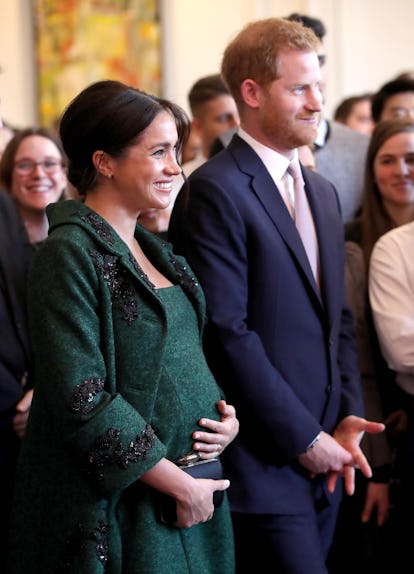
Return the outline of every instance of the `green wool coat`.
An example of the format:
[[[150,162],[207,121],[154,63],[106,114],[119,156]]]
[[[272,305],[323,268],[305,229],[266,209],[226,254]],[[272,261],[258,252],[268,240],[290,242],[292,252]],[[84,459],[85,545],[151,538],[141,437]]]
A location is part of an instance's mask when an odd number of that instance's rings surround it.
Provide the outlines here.
[[[191,433],[197,429],[200,417],[218,418],[216,405],[222,394],[206,365],[202,349],[201,337],[205,316],[205,303],[202,290],[183,259],[173,255],[169,246],[140,226],[136,229],[137,240],[153,264],[176,285],[180,285],[192,305],[186,304],[195,325],[189,337],[177,337],[170,325],[163,299],[136,263],[125,244],[105,221],[81,202],[67,201],[49,206],[50,235],[36,255],[29,275],[29,320],[35,359],[35,392],[18,468],[9,556],[11,574],[163,574],[232,574],[234,568],[232,531],[227,497],[209,522],[186,529],[165,526],[158,519],[159,494],[138,479],[163,457],[173,460],[191,450]],[[194,357],[194,363],[179,361],[184,348],[187,356]]]

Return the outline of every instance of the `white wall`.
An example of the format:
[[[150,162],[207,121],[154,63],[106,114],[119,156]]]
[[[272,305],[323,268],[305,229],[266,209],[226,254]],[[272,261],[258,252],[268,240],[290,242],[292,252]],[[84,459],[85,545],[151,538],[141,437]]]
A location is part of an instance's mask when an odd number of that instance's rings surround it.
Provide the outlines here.
[[[335,83],[337,97],[351,95],[355,89],[375,91],[385,82],[402,71],[414,70],[414,39],[412,29],[414,18],[414,2],[410,0],[357,0],[341,0],[338,4],[338,9],[335,16],[334,26],[338,39],[335,64],[340,71],[337,75]]]
[[[294,12],[306,13],[323,21],[327,29],[325,40],[327,54],[328,78],[326,112],[328,116],[343,97],[366,91],[375,91],[386,81],[401,71],[414,68],[414,43],[412,29],[414,18],[414,0],[394,0],[391,5],[388,0],[188,0],[162,0],[165,29],[165,75],[165,95],[187,108],[186,96],[193,82],[203,75],[216,72],[220,64],[222,52],[229,39],[249,20],[273,16],[282,17]]]
[[[163,48],[163,73],[164,95],[174,100],[188,110],[187,94],[191,86],[199,77],[218,71],[224,47],[233,35],[249,20],[273,16],[285,16],[294,11],[305,13],[322,19],[327,28],[326,45],[328,57],[328,83],[326,111],[328,116],[342,97],[365,91],[375,91],[381,84],[403,70],[414,69],[412,24],[414,20],[414,0],[394,0],[392,4],[385,0],[160,0],[164,37]],[[0,0],[0,65],[4,71],[0,76],[0,115],[18,127],[37,122],[36,69],[34,55],[34,31],[31,16],[31,0]]]
[[[202,76],[219,72],[222,53],[229,40],[249,21],[272,16],[285,16],[294,11],[306,11],[306,1],[282,0],[161,0],[161,12],[164,25],[164,48],[163,52],[164,68],[164,88],[165,96],[177,102],[188,111],[187,95],[193,83]]]
[[[34,31],[32,23],[31,0],[0,0],[0,65],[2,72],[0,76],[0,117],[19,127],[35,123],[37,119],[37,97],[36,70],[34,50]]]

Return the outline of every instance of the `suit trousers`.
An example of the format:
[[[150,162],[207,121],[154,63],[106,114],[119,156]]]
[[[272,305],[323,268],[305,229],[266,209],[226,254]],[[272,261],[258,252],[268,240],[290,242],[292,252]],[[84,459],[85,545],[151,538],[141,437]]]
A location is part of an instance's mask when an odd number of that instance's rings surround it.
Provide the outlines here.
[[[342,484],[338,482],[335,495],[330,497],[329,504],[321,486],[317,488],[318,492],[308,511],[301,514],[284,515],[274,514],[249,514],[233,512],[232,517],[235,540],[236,562],[236,574],[251,574],[255,572],[262,574],[328,574],[326,563],[327,555],[332,542],[338,510],[342,494]]]

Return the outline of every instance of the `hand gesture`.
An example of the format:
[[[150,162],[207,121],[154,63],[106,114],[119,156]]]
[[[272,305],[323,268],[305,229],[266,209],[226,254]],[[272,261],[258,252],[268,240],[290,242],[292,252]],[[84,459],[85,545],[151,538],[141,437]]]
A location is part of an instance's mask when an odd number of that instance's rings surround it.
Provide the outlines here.
[[[372,472],[369,464],[359,445],[362,438],[365,432],[374,433],[384,432],[385,424],[366,420],[363,418],[351,415],[344,418],[336,428],[333,434],[333,438],[352,455],[353,463],[344,465],[342,472],[344,476],[346,492],[350,495],[354,494],[355,482],[355,468],[360,468],[361,472],[368,478],[372,477]],[[335,470],[329,473],[328,480],[328,490],[333,493],[339,473]]]
[[[239,430],[239,422],[237,418],[235,409],[232,405],[228,405],[225,400],[220,400],[217,404],[217,409],[221,416],[219,421],[211,419],[203,418],[199,420],[199,425],[209,430],[205,432],[201,431],[195,431],[191,437],[196,441],[193,445],[193,449],[199,453],[201,459],[209,459],[218,456],[236,436]]]
[[[311,472],[311,477],[321,473],[327,473],[331,471],[335,471],[340,472],[346,464],[352,464],[352,455],[336,441],[332,436],[322,430],[319,435],[319,439],[316,443],[314,447],[308,449],[303,453],[299,455],[299,463]]]

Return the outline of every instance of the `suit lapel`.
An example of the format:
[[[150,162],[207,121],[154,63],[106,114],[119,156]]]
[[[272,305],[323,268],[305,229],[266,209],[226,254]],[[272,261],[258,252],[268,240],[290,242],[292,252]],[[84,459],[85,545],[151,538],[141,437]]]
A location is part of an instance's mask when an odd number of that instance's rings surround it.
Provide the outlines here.
[[[333,307],[333,302],[338,300],[337,290],[345,278],[339,276],[338,271],[341,267],[338,264],[337,256],[341,256],[336,251],[332,243],[332,234],[333,226],[337,225],[336,221],[331,223],[326,201],[326,196],[323,189],[312,187],[305,170],[304,174],[305,186],[307,195],[315,224],[318,241],[320,265],[320,287],[323,299],[324,308],[328,317],[333,317],[336,311]]]
[[[235,135],[228,148],[233,155],[241,171],[251,177],[251,188],[274,223],[290,251],[300,267],[314,297],[320,305],[321,299],[305,250],[296,227],[280,193],[260,158],[249,145],[240,138]],[[317,229],[318,240],[320,242],[317,221],[315,225]],[[305,178],[305,188],[307,182]]]

